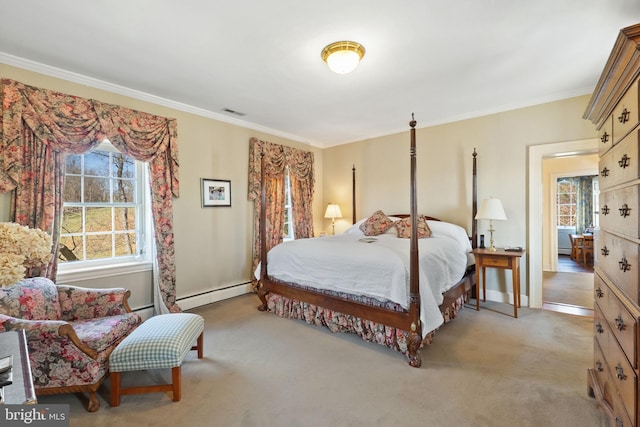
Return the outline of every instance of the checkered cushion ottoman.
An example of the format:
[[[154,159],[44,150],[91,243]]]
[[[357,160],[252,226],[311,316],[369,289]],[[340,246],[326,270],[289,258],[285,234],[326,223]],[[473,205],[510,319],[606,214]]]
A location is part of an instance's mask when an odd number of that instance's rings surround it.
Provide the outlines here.
[[[114,349],[109,358],[109,363],[111,386],[111,407],[120,406],[120,395],[167,391],[173,391],[173,401],[179,401],[181,397],[181,365],[189,350],[197,350],[199,359],[203,357],[203,339],[204,321],[201,316],[189,313],[174,313],[155,316],[145,321],[129,335]],[[172,368],[172,383],[159,385],[121,388],[121,372],[163,368]],[[197,340],[197,346],[193,345]]]

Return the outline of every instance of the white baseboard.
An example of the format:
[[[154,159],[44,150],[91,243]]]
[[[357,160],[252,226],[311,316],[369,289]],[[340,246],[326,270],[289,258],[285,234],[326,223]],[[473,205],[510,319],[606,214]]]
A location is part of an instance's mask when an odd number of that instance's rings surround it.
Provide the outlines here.
[[[487,294],[486,299],[489,301],[504,303],[513,304],[514,299],[513,297],[513,293],[504,293],[499,291],[493,290],[487,290]],[[529,306],[528,296],[522,294],[520,297],[521,306],[525,307]]]
[[[144,321],[152,317],[153,317],[153,311],[154,311],[153,307],[149,307],[147,308],[134,310],[142,319],[142,321]]]
[[[251,283],[242,283],[244,284],[234,285],[226,288],[213,290],[205,293],[189,297],[179,298],[177,301],[181,309],[188,310],[202,306],[219,301],[253,292],[252,291]],[[153,317],[154,309],[153,307],[146,307],[148,308],[135,309],[134,311],[141,316],[143,321]]]
[[[246,294],[252,292],[251,283],[245,283],[236,285],[221,289],[214,290],[201,294],[189,297],[181,298],[177,300],[178,305],[184,310],[187,310],[202,306],[219,301]]]

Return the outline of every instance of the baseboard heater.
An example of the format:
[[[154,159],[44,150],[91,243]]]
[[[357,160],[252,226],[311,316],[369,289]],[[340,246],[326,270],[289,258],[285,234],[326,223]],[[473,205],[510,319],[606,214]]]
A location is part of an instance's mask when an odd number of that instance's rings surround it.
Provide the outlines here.
[[[177,302],[181,309],[187,310],[213,303],[252,292],[251,281],[225,287],[224,287],[186,297],[178,298]],[[153,306],[147,306],[133,309],[137,313],[145,320],[153,316]]]
[[[187,297],[178,298],[177,301],[178,305],[184,310],[186,310],[198,307],[219,301],[246,294],[252,292],[251,281],[220,288]]]

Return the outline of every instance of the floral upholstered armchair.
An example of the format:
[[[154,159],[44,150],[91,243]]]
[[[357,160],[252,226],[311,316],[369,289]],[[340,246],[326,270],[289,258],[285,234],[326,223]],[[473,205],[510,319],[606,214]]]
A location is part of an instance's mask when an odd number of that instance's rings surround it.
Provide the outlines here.
[[[118,343],[134,330],[141,323],[141,318],[129,308],[127,300],[131,292],[122,288],[94,289],[57,285],[47,278],[39,277],[24,279],[8,287],[0,287],[0,332],[24,329],[26,334],[32,373],[36,395],[84,392],[89,394],[88,410],[92,412],[100,409],[96,392],[108,374],[108,356]]]

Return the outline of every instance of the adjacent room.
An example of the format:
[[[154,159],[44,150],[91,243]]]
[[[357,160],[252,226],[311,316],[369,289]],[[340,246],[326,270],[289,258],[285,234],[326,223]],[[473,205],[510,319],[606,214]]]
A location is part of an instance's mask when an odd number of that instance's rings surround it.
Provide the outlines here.
[[[543,166],[546,210],[545,216],[550,238],[545,248],[548,252],[544,253],[545,263],[543,277],[543,308],[593,317],[593,281],[594,253],[584,246],[585,239],[593,239],[593,231],[599,227],[598,154],[583,154],[568,156],[554,157],[543,160]]]
[[[639,425],[637,338],[627,336],[640,322],[637,215],[640,133],[640,2],[584,0],[421,2],[260,2],[150,1],[0,1],[0,307],[0,408],[0,424],[34,407],[67,425],[320,426],[388,425],[569,426]]]

